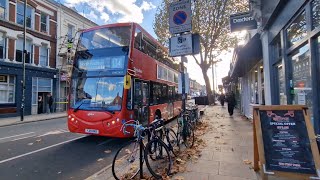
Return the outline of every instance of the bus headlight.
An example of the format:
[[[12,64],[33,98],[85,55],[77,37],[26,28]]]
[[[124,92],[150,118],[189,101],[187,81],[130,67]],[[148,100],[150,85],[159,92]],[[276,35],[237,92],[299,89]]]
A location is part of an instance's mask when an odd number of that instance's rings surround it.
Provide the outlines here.
[[[113,119],[112,124],[115,124],[115,121]]]
[[[116,120],[118,123],[120,119],[118,118]]]
[[[71,121],[74,121],[76,119],[72,118],[71,117]]]
[[[71,115],[69,115],[68,118],[71,118]]]

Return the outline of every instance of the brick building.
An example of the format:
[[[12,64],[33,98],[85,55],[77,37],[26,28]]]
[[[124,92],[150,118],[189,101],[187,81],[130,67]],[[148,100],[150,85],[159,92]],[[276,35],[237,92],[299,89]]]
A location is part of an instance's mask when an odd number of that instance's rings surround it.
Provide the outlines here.
[[[26,71],[25,114],[36,114],[44,111],[37,103],[39,96],[45,97],[49,93],[54,94],[57,70],[56,69],[56,54],[57,46],[56,42],[57,30],[57,11],[53,3],[47,1],[29,0],[26,11],[26,24],[27,28],[26,41]],[[20,112],[22,91],[22,85],[21,83],[23,75],[22,54],[23,56],[23,35],[24,13],[24,4],[22,1],[10,0],[0,0],[0,117],[18,116]],[[41,107],[45,109],[45,104]]]

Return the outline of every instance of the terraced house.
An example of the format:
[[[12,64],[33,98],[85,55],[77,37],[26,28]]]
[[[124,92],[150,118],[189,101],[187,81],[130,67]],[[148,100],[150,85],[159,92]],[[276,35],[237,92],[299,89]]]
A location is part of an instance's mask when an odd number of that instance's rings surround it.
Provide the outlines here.
[[[27,37],[26,46],[26,85],[25,114],[30,114],[39,110],[31,105],[38,100],[38,94],[33,93],[37,89],[44,93],[52,93],[55,87],[56,67],[55,55],[56,57],[57,11],[53,8],[53,4],[47,1],[43,1],[29,0],[27,5],[26,14]],[[24,13],[24,6],[23,2],[14,0],[0,0],[0,87],[0,117],[15,116],[19,114],[21,104],[22,88],[21,84],[23,68],[22,64],[23,50],[23,35]]]

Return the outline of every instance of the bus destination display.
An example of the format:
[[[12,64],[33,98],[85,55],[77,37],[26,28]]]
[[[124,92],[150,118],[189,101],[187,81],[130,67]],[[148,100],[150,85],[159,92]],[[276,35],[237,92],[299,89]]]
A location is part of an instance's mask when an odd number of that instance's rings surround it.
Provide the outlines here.
[[[271,171],[269,170],[300,173],[307,174],[316,174],[315,162],[314,161],[307,129],[306,122],[305,122],[303,110],[272,110],[274,111],[266,110],[260,110],[259,112],[261,123],[262,136],[263,140],[266,165],[266,170]]]

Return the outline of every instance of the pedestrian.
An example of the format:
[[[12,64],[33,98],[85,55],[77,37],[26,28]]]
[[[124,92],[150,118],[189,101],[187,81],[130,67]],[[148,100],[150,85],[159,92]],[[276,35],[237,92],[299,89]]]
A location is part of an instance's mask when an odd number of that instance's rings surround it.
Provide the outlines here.
[[[43,112],[43,101],[42,96],[38,96],[38,114],[44,113]]]
[[[230,116],[234,115],[233,114],[234,108],[236,106],[236,102],[235,95],[233,91],[232,91],[228,94],[227,98],[228,106],[228,111]]]
[[[220,97],[219,95],[219,99],[221,106],[224,106],[225,98],[225,97],[224,93],[221,93]]]
[[[53,102],[53,98],[50,92],[49,94],[48,92],[47,97],[47,102],[46,109],[47,113],[51,113],[52,109]]]

